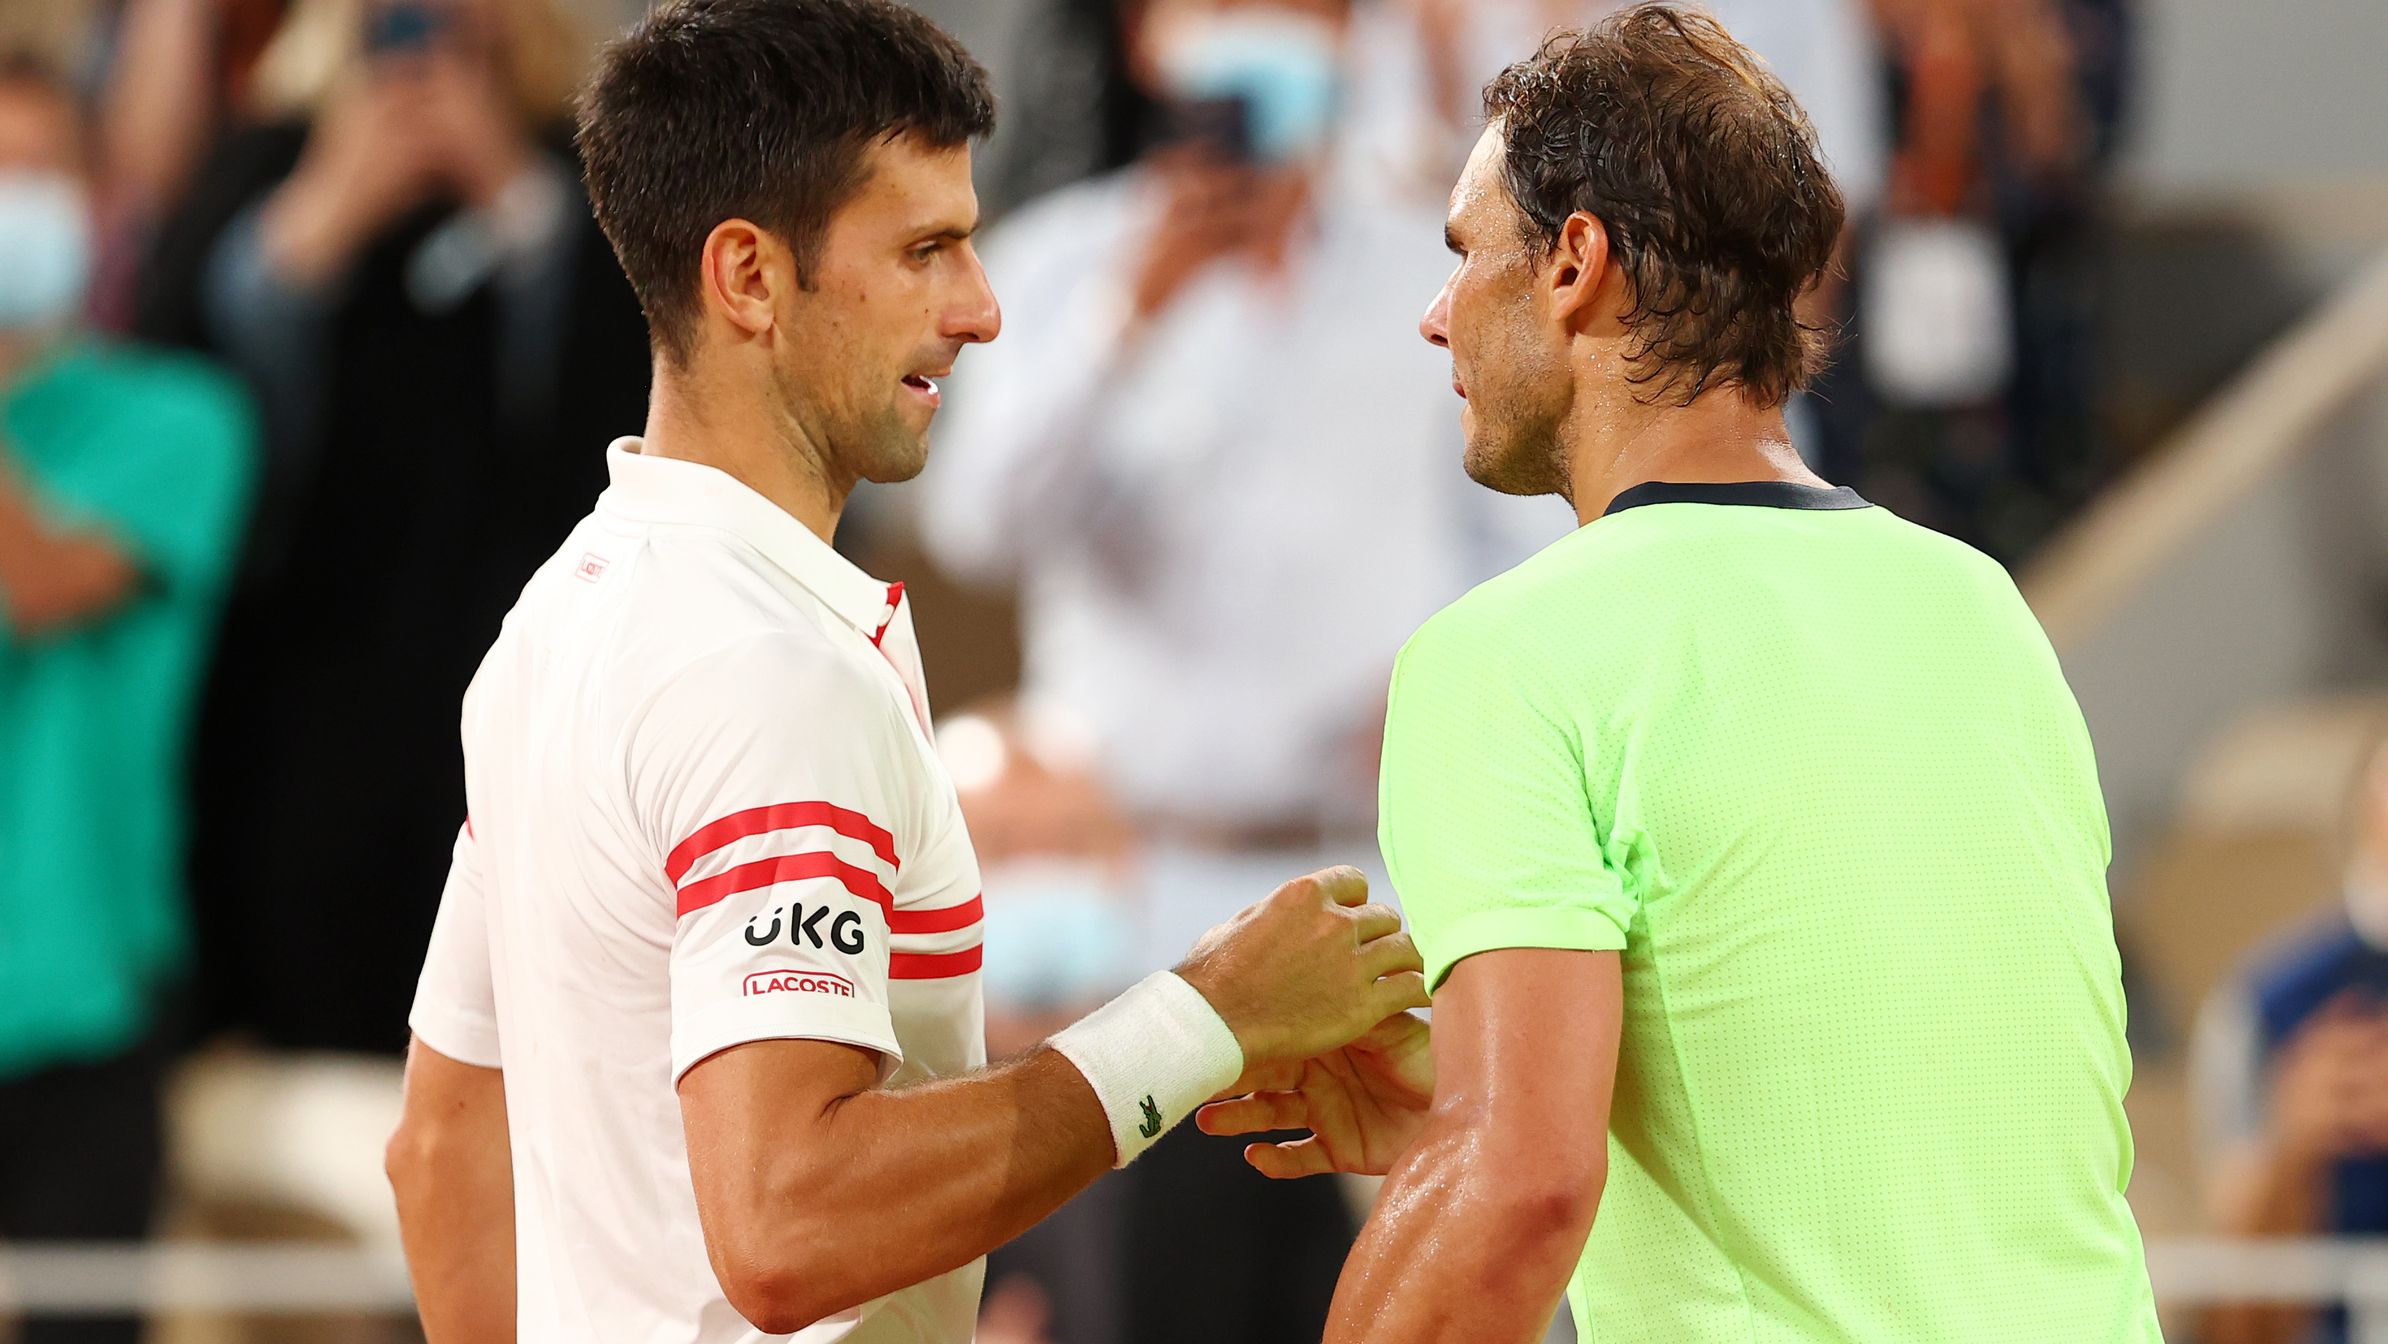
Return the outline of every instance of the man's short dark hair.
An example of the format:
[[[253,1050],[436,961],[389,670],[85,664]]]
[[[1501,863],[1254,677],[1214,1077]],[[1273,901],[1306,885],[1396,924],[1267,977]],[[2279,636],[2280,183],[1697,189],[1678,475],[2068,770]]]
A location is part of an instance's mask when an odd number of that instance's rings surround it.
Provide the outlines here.
[[[829,220],[865,183],[867,150],[876,143],[906,136],[945,150],[991,133],[995,108],[985,70],[954,40],[921,15],[889,0],[677,0],[658,9],[606,49],[579,106],[578,140],[594,210],[647,314],[653,340],[668,359],[683,363],[694,347],[701,245],[719,222],[748,219],[787,242],[803,270],[817,261]]]
[[[1627,9],[1589,30],[1555,35],[1536,55],[1505,70],[1485,90],[1485,111],[1505,137],[1504,184],[1524,216],[1528,243],[1548,251],[1568,216],[1580,210],[1601,220],[1633,301],[1635,378],[1689,402],[1711,387],[1737,383],[1760,404],[1779,405],[1816,375],[1828,353],[1829,337],[1798,322],[1795,305],[1830,264],[1845,217],[1844,201],[1823,164],[1809,120],[1778,79],[1710,17],[1658,2]]]

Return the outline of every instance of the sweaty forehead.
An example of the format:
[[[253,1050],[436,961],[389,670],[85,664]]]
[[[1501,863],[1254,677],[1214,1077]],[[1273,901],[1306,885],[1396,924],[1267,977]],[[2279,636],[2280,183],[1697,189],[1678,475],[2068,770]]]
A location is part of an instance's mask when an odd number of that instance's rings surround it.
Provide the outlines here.
[[[1450,196],[1446,226],[1455,234],[1477,242],[1473,235],[1483,232],[1487,224],[1504,216],[1510,207],[1501,176],[1506,144],[1496,127],[1489,127],[1479,139]]]

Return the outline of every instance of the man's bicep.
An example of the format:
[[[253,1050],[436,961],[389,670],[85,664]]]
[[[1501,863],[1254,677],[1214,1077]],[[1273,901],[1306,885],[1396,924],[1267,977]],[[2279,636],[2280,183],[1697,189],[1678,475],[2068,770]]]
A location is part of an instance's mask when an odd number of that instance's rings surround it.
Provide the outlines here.
[[[744,1226],[758,1211],[748,1203],[766,1197],[768,1184],[755,1176],[790,1160],[836,1163],[839,1155],[822,1151],[835,1105],[878,1085],[881,1061],[876,1052],[837,1042],[811,1039],[780,1039],[744,1043],[706,1056],[680,1077],[677,1088],[695,1195],[709,1231],[718,1236],[725,1226]]]
[[[687,1070],[676,1086],[693,1155],[701,1138],[711,1145],[741,1146],[761,1127],[804,1126],[827,1113],[835,1103],[877,1086],[879,1063],[873,1051],[838,1042],[804,1039],[753,1041],[716,1052]]]
[[[1472,955],[1454,966],[1436,998],[1433,1027],[1437,1088],[1434,1106],[1443,1122],[1464,1124],[1484,1137],[1486,1159],[1540,1179],[1591,1184],[1595,1193],[1605,1174],[1607,1134],[1622,1027],[1621,958],[1615,951],[1573,951],[1515,947]]]
[[[503,1071],[500,1067],[475,1063],[449,1055],[417,1034],[410,1039],[405,1068],[405,1104],[409,1110],[442,1114],[467,1113],[504,1117]]]
[[[1380,796],[1380,831],[1384,858],[1427,965],[1430,987],[1466,956],[1507,947],[1603,951],[1622,949],[1635,910],[1620,876],[1609,867],[1588,794],[1584,743],[1574,725],[1551,707],[1549,689],[1538,684],[1528,661],[1487,651],[1489,643],[1463,627],[1455,636],[1437,620],[1405,650],[1389,705]]]

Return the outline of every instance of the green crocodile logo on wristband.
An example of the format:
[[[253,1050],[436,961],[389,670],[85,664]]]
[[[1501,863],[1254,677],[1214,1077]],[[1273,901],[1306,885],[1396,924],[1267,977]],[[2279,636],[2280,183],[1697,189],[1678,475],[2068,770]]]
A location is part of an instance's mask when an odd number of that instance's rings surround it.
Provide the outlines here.
[[[1138,1128],[1138,1133],[1147,1140],[1155,1138],[1162,1130],[1162,1120],[1154,1097],[1148,1094],[1141,1102],[1143,1119]]]

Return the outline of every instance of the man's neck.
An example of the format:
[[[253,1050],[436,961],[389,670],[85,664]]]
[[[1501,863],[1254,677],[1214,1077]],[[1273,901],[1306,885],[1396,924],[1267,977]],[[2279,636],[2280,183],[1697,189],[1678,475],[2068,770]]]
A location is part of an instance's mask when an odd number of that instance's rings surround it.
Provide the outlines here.
[[[698,463],[723,471],[791,515],[826,542],[832,542],[842,510],[855,482],[839,478],[824,466],[825,457],[799,427],[776,413],[746,385],[670,367],[657,361],[642,451],[649,455]]]
[[[1821,487],[1829,484],[1806,467],[1791,443],[1781,408],[1761,407],[1743,397],[1736,386],[1712,390],[1685,407],[1665,399],[1651,406],[1634,399],[1641,388],[1622,384],[1578,407],[1565,432],[1572,487],[1568,496],[1582,525],[1600,517],[1621,493],[1652,480],[1682,483],[1780,481]]]

